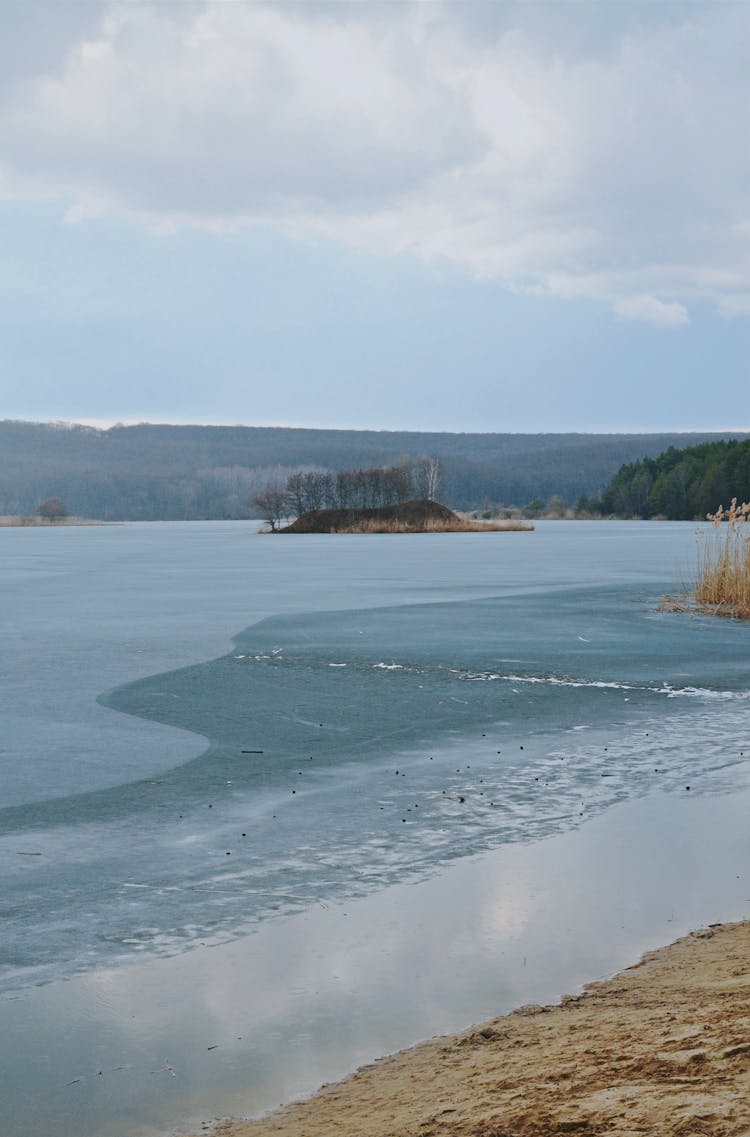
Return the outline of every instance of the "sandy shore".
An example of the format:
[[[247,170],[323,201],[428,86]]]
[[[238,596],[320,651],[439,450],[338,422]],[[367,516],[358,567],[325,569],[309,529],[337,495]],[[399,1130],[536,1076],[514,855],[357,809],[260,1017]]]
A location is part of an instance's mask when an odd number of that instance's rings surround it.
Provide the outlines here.
[[[559,1134],[616,1135],[640,1134],[691,1137],[746,1137],[750,1132],[750,922],[708,927],[644,957],[641,962],[604,982],[590,984],[581,996],[564,996],[559,1006],[527,1006],[456,1036],[437,1038],[363,1068],[342,1083],[325,1087],[313,1099],[292,1105],[260,1121],[223,1121],[213,1130],[217,1137],[507,1137],[552,1137]]]

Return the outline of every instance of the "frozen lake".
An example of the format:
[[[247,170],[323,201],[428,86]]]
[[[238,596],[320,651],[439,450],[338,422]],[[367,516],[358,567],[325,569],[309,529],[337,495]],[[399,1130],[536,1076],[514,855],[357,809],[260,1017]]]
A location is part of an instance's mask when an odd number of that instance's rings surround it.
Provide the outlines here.
[[[549,999],[698,923],[744,915],[747,897],[748,634],[740,623],[657,612],[658,598],[691,574],[696,526],[676,523],[541,523],[534,533],[272,538],[245,524],[215,522],[2,530],[2,703],[0,843],[2,1119],[5,1137],[136,1137],[226,1112],[255,1113],[384,1051],[532,1000]]]

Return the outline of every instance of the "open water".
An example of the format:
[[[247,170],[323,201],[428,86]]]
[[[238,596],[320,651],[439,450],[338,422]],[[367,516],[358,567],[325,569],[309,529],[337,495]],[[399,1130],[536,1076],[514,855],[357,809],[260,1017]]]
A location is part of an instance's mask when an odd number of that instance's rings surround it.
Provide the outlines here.
[[[524,984],[547,998],[611,965],[662,927],[664,894],[647,887],[649,841],[678,825],[691,850],[650,861],[672,896],[682,896],[682,923],[740,915],[747,891],[745,826],[737,803],[747,784],[750,709],[749,628],[736,622],[658,611],[658,598],[691,575],[697,527],[678,523],[546,523],[532,533],[267,538],[246,524],[213,522],[2,530],[0,693],[0,1055],[7,1076],[1,1099],[5,1137],[39,1134],[127,1137],[202,1117],[228,1100],[238,1112],[255,1112],[379,1052],[524,1000]],[[569,923],[591,937],[590,897],[604,897],[639,883],[645,913],[618,939],[612,914],[598,923],[599,948],[586,954],[579,938],[568,947],[551,911],[562,897],[575,914]],[[468,960],[477,977],[442,996],[445,960],[424,959],[426,945],[448,937],[440,913],[466,905],[474,882],[490,878],[493,904],[463,910],[473,934],[447,958]],[[692,837],[702,807],[726,842],[709,855],[719,875],[699,871]],[[497,966],[520,919],[538,970],[518,972],[519,949],[498,991]],[[626,833],[636,874],[600,868]],[[428,986],[421,1010],[403,1012],[404,986]],[[209,1030],[221,1036],[224,1058],[205,1068]],[[330,962],[350,976],[344,1001],[331,988]],[[176,1035],[195,1036],[202,1059],[182,1056]],[[235,978],[232,997],[216,994],[216,969]],[[380,941],[389,965],[375,969],[369,952]],[[153,984],[164,994],[158,1025],[153,1023]],[[205,1026],[207,992],[223,1004]],[[321,1060],[320,1015],[333,1042]],[[690,863],[693,881],[686,890],[678,865]],[[423,905],[419,937],[408,914]]]

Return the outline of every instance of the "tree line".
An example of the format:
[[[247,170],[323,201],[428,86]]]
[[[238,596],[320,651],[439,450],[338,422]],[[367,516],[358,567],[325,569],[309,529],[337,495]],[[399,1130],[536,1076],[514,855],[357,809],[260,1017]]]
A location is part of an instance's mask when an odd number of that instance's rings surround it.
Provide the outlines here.
[[[720,505],[728,505],[734,496],[741,501],[750,501],[750,441],[727,440],[680,449],[672,446],[656,458],[648,457],[623,465],[616,473],[599,499],[586,503],[592,511],[624,517],[663,517],[670,520],[705,519],[708,513],[714,513]]]
[[[680,450],[692,444],[748,435],[645,434],[635,435],[471,433],[384,431],[359,431],[262,427],[143,424],[102,428],[9,420],[0,423],[0,514],[32,515],[40,501],[58,495],[78,517],[112,520],[241,519],[257,516],[250,498],[270,483],[284,486],[290,474],[313,472],[337,477],[338,472],[400,466],[428,453],[440,462],[442,483],[440,499],[454,509],[469,510],[546,501],[558,494],[570,508],[582,494],[598,501],[622,464],[656,457],[672,445]]]

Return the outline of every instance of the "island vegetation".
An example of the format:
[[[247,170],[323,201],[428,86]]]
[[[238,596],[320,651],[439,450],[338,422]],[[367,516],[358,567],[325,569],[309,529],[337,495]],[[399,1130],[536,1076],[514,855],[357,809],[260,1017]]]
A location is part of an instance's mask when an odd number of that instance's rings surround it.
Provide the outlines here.
[[[37,506],[36,513],[39,517],[46,521],[54,523],[63,521],[70,516],[70,512],[64,501],[58,496],[54,496],[43,501]]]
[[[278,530],[283,533],[437,533],[533,530],[534,526],[528,522],[511,520],[499,523],[473,521],[459,516],[442,504],[426,499],[408,501],[395,505],[361,509],[330,509],[314,510],[304,513],[291,524]]]
[[[58,496],[43,500],[37,507],[34,515],[0,515],[0,527],[58,526],[77,525],[100,525],[106,523],[99,521],[72,516],[66,504]]]
[[[394,466],[362,468],[339,472],[335,475],[325,472],[295,473],[288,478],[285,486],[271,484],[253,497],[253,504],[261,513],[271,532],[298,533],[345,533],[463,532],[495,530],[532,529],[531,525],[518,521],[508,521],[498,524],[464,518],[436,500],[441,481],[440,461],[432,457],[425,457],[414,462],[402,462]],[[292,524],[282,525],[282,518],[296,517]]]

